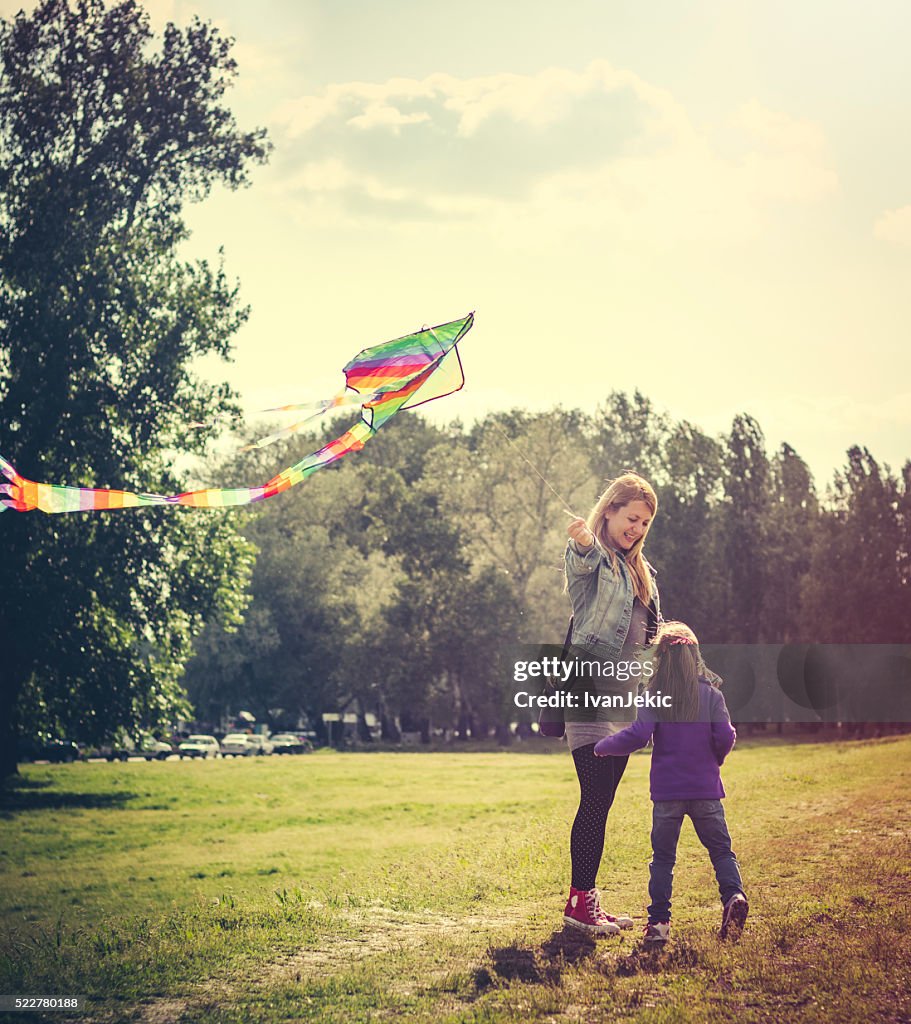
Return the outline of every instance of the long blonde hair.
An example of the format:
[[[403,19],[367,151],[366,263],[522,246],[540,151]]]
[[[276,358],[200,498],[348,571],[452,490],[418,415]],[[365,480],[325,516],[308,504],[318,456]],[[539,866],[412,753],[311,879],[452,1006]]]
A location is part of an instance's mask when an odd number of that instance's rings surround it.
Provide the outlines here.
[[[657,510],[657,496],[649,483],[635,473],[628,471],[610,482],[596,503],[586,520],[586,525],[610,560],[615,575],[619,572],[616,555],[609,539],[607,519],[633,501],[641,500],[647,505],[653,518]],[[643,604],[648,605],[653,595],[652,577],[642,553],[642,548],[648,532],[647,526],[642,535],[625,555],[625,564],[631,575],[635,593]]]
[[[699,716],[699,675],[704,666],[696,636],[686,624],[678,621],[668,621],[661,625],[651,645],[657,657],[657,669],[648,685],[650,690],[659,690],[671,699],[670,713],[658,712],[661,720],[694,722]]]

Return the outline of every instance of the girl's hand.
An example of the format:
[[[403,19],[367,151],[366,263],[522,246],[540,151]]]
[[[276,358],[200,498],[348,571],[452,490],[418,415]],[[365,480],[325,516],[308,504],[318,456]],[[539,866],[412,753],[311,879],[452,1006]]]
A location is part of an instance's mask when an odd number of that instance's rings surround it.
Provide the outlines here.
[[[576,517],[569,524],[567,530],[568,536],[583,548],[588,548],[593,546],[594,542],[594,537],[585,522],[581,517]]]

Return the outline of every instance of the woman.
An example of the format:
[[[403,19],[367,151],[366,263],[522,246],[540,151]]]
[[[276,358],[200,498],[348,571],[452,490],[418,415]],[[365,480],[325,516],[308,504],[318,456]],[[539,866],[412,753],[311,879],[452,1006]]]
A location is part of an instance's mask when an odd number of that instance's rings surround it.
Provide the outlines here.
[[[611,662],[631,661],[655,634],[661,617],[655,573],[641,551],[658,506],[652,486],[631,471],[611,481],[586,519],[576,518],[569,524],[565,562],[566,583],[573,607],[572,653],[576,659],[609,667]],[[594,744],[624,727],[621,714],[611,709],[584,709],[566,718],[566,735],[580,784],[580,802],[571,833],[572,884],[564,915],[565,924],[595,935],[615,934],[633,925],[630,917],[605,914],[595,882],[603,851],[607,816],[627,762],[627,757],[595,758]],[[589,693],[620,692],[611,686],[622,673],[605,673],[606,683],[592,678]],[[628,679],[627,686],[635,689],[637,678]]]

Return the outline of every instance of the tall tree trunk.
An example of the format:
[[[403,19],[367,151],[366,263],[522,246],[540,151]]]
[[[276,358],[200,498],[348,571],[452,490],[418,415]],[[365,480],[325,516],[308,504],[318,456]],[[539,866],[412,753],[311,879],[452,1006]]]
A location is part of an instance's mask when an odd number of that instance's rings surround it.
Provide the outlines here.
[[[373,743],[373,736],[366,720],[366,713],[360,700],[357,700],[357,735],[360,742]]]
[[[18,775],[19,716],[18,711],[19,699],[30,673],[26,662],[27,634],[23,629],[22,610],[19,604],[16,583],[24,569],[22,554],[27,534],[23,523],[18,522],[21,514],[10,512],[6,518],[16,517],[5,539],[13,545],[4,558],[5,585],[0,592],[0,644],[3,654],[0,664],[0,781]]]
[[[8,673],[4,670],[2,685],[0,689],[0,783],[18,775],[18,723],[16,719],[16,707],[18,700],[18,687],[14,688]]]

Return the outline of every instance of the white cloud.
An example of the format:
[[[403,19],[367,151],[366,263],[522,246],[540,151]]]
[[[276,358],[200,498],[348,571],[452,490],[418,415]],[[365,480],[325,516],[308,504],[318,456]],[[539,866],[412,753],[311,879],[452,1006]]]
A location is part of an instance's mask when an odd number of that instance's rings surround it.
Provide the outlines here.
[[[628,89],[657,110],[664,108],[663,113],[682,113],[673,102],[669,94],[651,88],[637,76],[630,72],[614,70],[606,61],[595,61],[582,73],[556,68],[547,69],[535,75],[501,74],[462,80],[446,75],[434,75],[425,80],[443,100],[445,108],[459,114],[458,134],[470,138],[489,119],[502,115],[517,123],[542,129],[570,116],[574,103],[588,96],[613,93]],[[685,114],[680,123],[687,124]]]
[[[820,126],[810,121],[794,118],[785,113],[766,108],[754,98],[740,107],[734,119],[735,124],[758,140],[775,149],[806,154],[811,153],[823,153],[826,149],[826,138]]]
[[[367,106],[364,113],[350,118],[347,123],[352,126],[364,129],[370,129],[376,127],[385,127],[392,128],[396,133],[401,126],[425,122],[430,120],[430,115],[424,111],[410,114],[404,114],[396,108],[386,103],[374,103]]]
[[[747,190],[757,198],[798,202],[811,202],[835,195],[839,189],[838,175],[831,161],[825,134],[820,126],[807,120],[794,118],[783,112],[770,110],[754,99],[740,107],[734,118],[734,125],[742,131],[753,144],[743,161],[742,169]]]
[[[276,55],[261,46],[240,41],[236,41],[232,48],[231,55],[236,61],[242,74],[263,72],[271,69],[276,62]],[[223,34],[232,35],[228,30],[222,29]]]
[[[686,113],[670,94],[649,84],[631,72],[612,68],[605,60],[593,61],[583,73],[551,67],[531,76],[506,73],[462,79],[445,73],[435,73],[423,79],[393,78],[383,83],[351,82],[330,84],[321,94],[304,96],[287,102],[275,111],[273,122],[293,139],[305,134],[350,108],[363,109],[364,113],[348,118],[348,123],[355,123],[369,112],[381,109],[406,118],[397,105],[424,101],[430,109],[407,123],[434,119],[433,108],[458,114],[457,131],[461,137],[471,137],[489,119],[502,114],[517,123],[539,128],[547,127],[569,116],[574,103],[585,97],[628,90],[643,103],[662,115],[667,126],[674,122],[686,133],[692,132]],[[398,119],[388,122],[394,124],[406,123]]]
[[[286,190],[299,191],[311,193],[328,193],[355,190],[379,201],[398,202],[408,199],[408,193],[404,190],[391,187],[372,177],[357,173],[337,159],[328,159],[323,161],[311,162],[304,165],[298,173],[283,182],[278,191],[282,193]]]
[[[896,209],[886,210],[876,219],[873,229],[874,238],[902,245],[911,245],[911,204]]]
[[[346,119],[349,123],[360,116],[364,116],[369,108],[381,108],[397,112],[397,107],[388,101],[394,98],[400,101],[408,101],[420,98],[431,99],[434,94],[431,86],[413,79],[393,78],[382,84],[355,81],[341,84],[331,84],[319,96],[305,96],[286,102],[275,111],[272,119],[275,125],[291,139],[300,137],[340,114],[347,108],[361,109],[363,114],[356,114]]]
[[[307,161],[302,171],[295,167],[278,186],[290,203],[307,206],[297,214],[358,222],[365,217],[394,218],[401,227],[414,223],[484,224],[499,236],[520,239],[525,230],[576,228],[607,232],[629,244],[661,247],[687,241],[753,238],[765,229],[769,204],[818,202],[835,196],[840,186],[821,126],[765,107],[754,99],[740,107],[732,122],[743,143],[736,155],[725,154],[692,122],[685,108],[668,91],[599,59],[580,72],[551,67],[531,76],[508,73],[462,78],[438,72],[422,79],[396,78],[382,83],[352,82],[331,84],[319,94],[299,97],[276,111],[272,123],[284,162],[297,165],[296,152]]]
[[[839,182],[836,170],[828,164],[813,160],[802,154],[790,153],[757,153],[748,154],[742,167],[744,184],[747,193],[760,200],[776,200],[799,203],[810,203],[836,195],[839,190]]]

